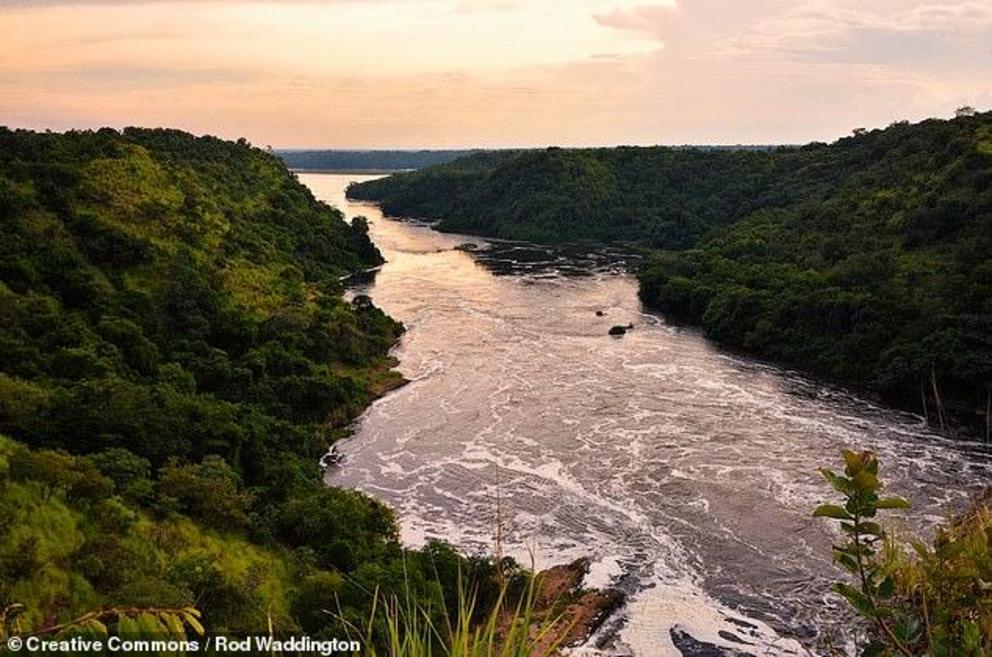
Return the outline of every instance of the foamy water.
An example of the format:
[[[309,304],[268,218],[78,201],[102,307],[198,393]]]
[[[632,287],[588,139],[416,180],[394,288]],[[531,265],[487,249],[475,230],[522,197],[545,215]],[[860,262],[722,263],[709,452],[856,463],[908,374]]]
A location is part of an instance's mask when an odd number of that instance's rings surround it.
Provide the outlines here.
[[[630,594],[630,603],[575,654],[658,656],[721,654],[794,655],[816,646],[816,630],[830,632],[845,608],[828,590],[830,580],[841,576],[830,562],[831,533],[810,515],[813,506],[832,497],[816,468],[836,465],[841,447],[875,450],[891,490],[914,502],[906,526],[923,532],[990,479],[992,456],[982,447],[946,441],[926,431],[917,417],[892,411],[801,376],[718,350],[694,330],[675,327],[640,307],[635,279],[609,254],[576,254],[492,245],[479,238],[439,234],[426,226],[384,219],[375,207],[346,202],[343,187],[357,176],[302,175],[317,197],[372,220],[372,237],[389,261],[371,281],[356,288],[409,328],[395,353],[410,384],[374,404],[357,424],[354,436],[337,446],[343,460],[326,473],[329,484],[361,489],[390,503],[399,513],[404,541],[414,545],[436,536],[469,551],[492,551],[498,489],[506,552],[537,568],[586,555],[594,560],[590,584],[617,586]],[[636,327],[622,339],[608,337],[609,326],[632,323]],[[454,248],[466,242],[478,245],[477,254]]]

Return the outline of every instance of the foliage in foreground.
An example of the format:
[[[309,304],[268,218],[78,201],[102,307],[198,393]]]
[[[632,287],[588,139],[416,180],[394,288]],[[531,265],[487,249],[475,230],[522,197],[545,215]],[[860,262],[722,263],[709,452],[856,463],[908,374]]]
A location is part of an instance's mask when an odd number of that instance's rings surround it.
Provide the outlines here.
[[[551,600],[549,609],[540,608],[535,579],[518,572],[503,580],[495,599],[480,606],[477,589],[469,593],[460,580],[456,606],[440,617],[407,590],[401,596],[376,591],[363,627],[347,623],[337,643],[349,642],[361,646],[360,654],[370,657],[427,657],[434,655],[449,657],[551,657],[558,654],[572,624],[558,611],[559,601]],[[201,621],[201,614],[196,608],[116,607],[94,609],[70,620],[32,630],[24,630],[17,617],[23,608],[13,605],[0,610],[0,646],[10,638],[40,637],[59,645],[69,645],[74,638],[105,641],[112,636],[162,647],[149,651],[158,654],[176,654],[178,642],[198,641],[202,646],[206,631]],[[278,640],[287,631],[271,623],[254,633]]]
[[[878,521],[878,511],[908,508],[908,501],[898,497],[881,497],[878,460],[869,452],[856,453],[844,450],[845,469],[842,476],[828,470],[821,471],[834,489],[843,496],[842,504],[825,504],[816,509],[815,516],[836,519],[846,539],[833,548],[834,561],[850,573],[854,583],[840,582],[834,587],[870,625],[870,639],[861,654],[867,657],[986,657],[992,653],[992,516],[987,505],[979,504],[946,526],[938,528],[932,547],[915,540],[908,547],[896,537],[889,535]]]
[[[25,646],[24,641],[31,637],[45,641],[40,651],[44,654],[130,652],[160,654],[184,654],[183,650],[205,632],[200,620],[200,612],[194,607],[171,608],[139,607],[114,607],[95,609],[75,618],[30,631],[23,630],[17,617],[24,607],[15,604],[0,610],[0,646],[10,647],[5,653],[17,653]],[[101,647],[107,645],[106,640],[113,635],[125,642],[115,650],[90,648],[100,642]],[[86,641],[87,649],[75,650],[73,642],[80,639]],[[135,647],[133,641],[148,641]]]
[[[426,611],[415,604],[393,600],[385,603],[381,612],[386,624],[388,640],[377,649],[375,642],[369,642],[368,657],[552,657],[558,655],[565,635],[562,624],[567,622],[562,615],[542,616],[538,613],[537,593],[534,578],[529,578],[521,591],[519,582],[507,582],[501,588],[496,602],[480,616],[475,595],[459,595],[457,614],[450,615],[459,620],[442,626],[435,625]]]

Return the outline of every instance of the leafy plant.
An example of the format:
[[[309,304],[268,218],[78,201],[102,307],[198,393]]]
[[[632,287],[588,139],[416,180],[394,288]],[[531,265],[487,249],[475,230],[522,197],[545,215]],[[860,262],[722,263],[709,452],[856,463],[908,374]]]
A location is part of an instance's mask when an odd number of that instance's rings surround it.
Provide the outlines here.
[[[945,527],[939,527],[933,549],[918,541],[913,541],[911,553],[902,542],[890,536],[877,520],[879,511],[909,508],[909,503],[901,497],[880,495],[884,487],[879,477],[879,462],[872,453],[843,450],[845,467],[843,476],[825,468],[821,472],[833,488],[843,496],[842,504],[824,504],[815,509],[814,516],[837,520],[846,540],[833,547],[834,561],[851,574],[855,583],[838,582],[833,587],[871,626],[871,639],[862,654],[867,657],[901,655],[905,657],[987,657],[992,651],[992,528],[989,522],[989,510],[981,504]]]
[[[855,577],[856,585],[836,583],[833,588],[841,595],[864,617],[873,623],[891,646],[904,655],[914,655],[909,647],[917,643],[921,635],[921,625],[916,619],[889,605],[896,586],[891,573],[887,573],[877,558],[878,551],[885,538],[885,530],[874,520],[879,510],[908,508],[908,501],[898,497],[880,498],[881,483],[878,477],[878,460],[869,452],[856,453],[850,450],[843,450],[845,464],[844,477],[828,469],[820,471],[835,490],[845,497],[843,505],[825,504],[815,509],[814,516],[837,520],[847,539],[845,543],[833,547],[834,560]],[[885,649],[882,643],[871,643],[865,654],[878,655]]]
[[[376,594],[377,603],[367,621],[364,634],[367,654],[371,657],[429,657],[434,654],[449,657],[550,657],[557,655],[574,622],[558,611],[554,600],[544,607],[539,599],[539,583],[531,576],[521,592],[509,580],[501,586],[496,603],[480,615],[477,595],[466,593],[464,586],[459,589],[457,608],[443,617],[457,619],[440,626],[434,622],[431,610],[419,604],[409,595],[404,599]],[[385,632],[378,630],[384,624]]]
[[[92,639],[106,639],[111,633],[130,639],[186,640],[188,635],[187,628],[197,635],[204,635],[204,629],[200,621],[201,613],[195,607],[165,608],[111,607],[92,610],[65,622],[52,624],[28,631],[21,631],[17,617],[23,609],[23,605],[11,604],[0,611],[0,644],[6,643],[8,638],[44,637],[55,640],[64,639],[80,636]]]

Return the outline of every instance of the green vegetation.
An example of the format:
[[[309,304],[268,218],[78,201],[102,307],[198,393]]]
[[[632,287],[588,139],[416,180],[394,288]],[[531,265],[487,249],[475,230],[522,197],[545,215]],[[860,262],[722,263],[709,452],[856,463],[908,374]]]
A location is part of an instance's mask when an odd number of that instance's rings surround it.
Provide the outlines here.
[[[987,435],[992,384],[992,189],[992,112],[916,124],[900,123],[826,144],[762,151],[729,151],[658,148],[631,148],[480,154],[445,165],[352,186],[350,196],[380,201],[389,214],[438,218],[442,229],[551,243],[569,241],[625,242],[651,251],[639,275],[643,301],[673,317],[702,325],[709,336],[729,346],[766,356],[882,394],[889,400],[925,414],[943,430],[954,419]]]
[[[428,614],[416,604],[402,603],[396,600],[383,602],[381,614],[386,621],[388,640],[383,648],[370,650],[369,657],[430,657],[435,654],[450,657],[556,657],[563,644],[565,615],[542,616],[533,577],[522,591],[514,593],[508,584],[502,588],[497,602],[481,618],[477,611],[475,598],[461,596],[458,602],[458,623],[440,627],[433,625]]]
[[[535,607],[534,581],[511,562],[463,557],[443,542],[408,551],[399,544],[396,520],[388,507],[354,491],[325,487],[316,460],[376,395],[400,383],[388,354],[403,328],[362,298],[342,300],[342,276],[382,262],[362,220],[348,225],[339,213],[314,199],[276,157],[246,144],[138,128],[49,135],[0,129],[0,636],[192,635],[302,632],[314,638],[362,638],[370,654],[479,656],[551,653],[571,632],[558,594]],[[673,151],[668,149],[482,154],[436,169],[357,189],[391,191],[394,212],[446,216],[445,226],[553,241],[564,230],[593,240],[623,239],[668,251],[654,255],[641,274],[644,299],[678,315],[699,320],[719,339],[922,401],[944,422],[945,408],[984,409],[991,366],[992,115],[896,126],[831,145],[763,152]],[[868,655],[987,656],[992,649],[990,514],[984,505],[940,530],[932,548],[915,541],[911,553],[873,519],[880,509],[901,508],[899,498],[880,499],[877,460],[847,451],[845,474],[824,473],[845,500],[816,514],[839,520],[847,540],[835,549],[836,560],[857,578],[838,589],[872,625]],[[593,609],[609,609],[608,596],[589,598]],[[615,209],[628,181],[632,205]],[[413,203],[426,189],[445,190],[440,196]]]
[[[308,171],[396,171],[422,168],[448,162],[475,152],[470,150],[279,150],[275,153],[293,170]]]
[[[410,594],[440,622],[459,570],[484,601],[491,601],[495,568],[489,561],[464,559],[442,544],[415,553],[401,548],[393,512],[359,493],[325,487],[316,461],[375,395],[401,382],[387,353],[403,329],[365,299],[353,304],[341,300],[341,276],[382,262],[361,221],[349,226],[338,211],[316,201],[275,156],[249,146],[160,129],[44,134],[0,129],[0,435],[0,543],[0,609],[23,604],[14,621],[24,632],[114,606],[203,609],[203,622],[215,631],[304,630],[314,636],[333,636],[346,625],[367,617],[376,592]]]
[[[484,153],[436,167],[351,186],[347,193],[355,198],[380,201],[387,213],[403,216],[424,216],[440,219],[440,229],[546,243],[585,241],[631,242],[654,248],[683,248],[696,242],[710,228],[731,223],[757,207],[758,198],[773,179],[788,172],[789,164],[772,152],[732,151],[626,147],[614,149],[550,149],[539,151]],[[773,193],[787,193],[785,184]]]
[[[948,525],[939,528],[932,548],[919,541],[911,541],[912,552],[904,542],[890,536],[877,520],[879,510],[907,508],[909,503],[898,497],[880,498],[879,462],[871,453],[844,451],[845,468],[843,476],[826,469],[822,472],[833,488],[844,497],[841,505],[826,504],[817,508],[814,515],[837,520],[845,540],[833,548],[835,562],[848,571],[855,583],[839,582],[834,587],[869,624],[869,637],[861,654],[867,657],[914,657],[922,654],[931,657],[985,657],[992,653],[992,538],[992,518],[986,505],[980,504]]]

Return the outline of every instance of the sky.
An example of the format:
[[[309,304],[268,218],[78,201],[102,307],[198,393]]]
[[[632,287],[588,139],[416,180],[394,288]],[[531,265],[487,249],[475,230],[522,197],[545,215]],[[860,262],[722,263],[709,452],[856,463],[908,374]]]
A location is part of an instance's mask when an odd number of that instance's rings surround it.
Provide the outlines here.
[[[882,127],[894,121],[950,116],[962,104],[992,110],[992,0],[184,0],[0,0],[0,126],[55,130],[133,125],[174,127],[277,147],[389,148],[546,146],[554,145],[799,143],[834,140],[859,127]]]

